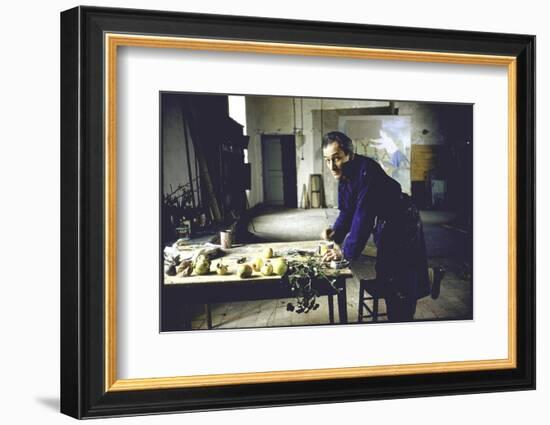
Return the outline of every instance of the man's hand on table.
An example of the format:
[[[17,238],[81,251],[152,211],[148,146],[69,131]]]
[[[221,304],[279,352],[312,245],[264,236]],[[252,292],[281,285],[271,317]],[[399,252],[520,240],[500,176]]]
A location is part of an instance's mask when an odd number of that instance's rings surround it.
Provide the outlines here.
[[[335,233],[333,229],[331,228],[325,228],[321,233],[321,239],[329,241],[333,240],[334,234]]]
[[[330,249],[323,255],[322,260],[323,262],[338,261],[342,260],[343,256],[339,248],[333,248],[335,249]]]

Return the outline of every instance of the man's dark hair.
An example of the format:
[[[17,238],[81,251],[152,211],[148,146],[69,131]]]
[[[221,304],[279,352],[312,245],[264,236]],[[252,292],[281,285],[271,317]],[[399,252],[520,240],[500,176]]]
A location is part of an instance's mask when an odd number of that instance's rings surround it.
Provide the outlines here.
[[[336,142],[344,152],[347,155],[353,156],[354,152],[354,147],[353,142],[346,134],[337,131],[333,131],[328,133],[323,136],[322,143],[322,148],[324,149],[329,145]]]

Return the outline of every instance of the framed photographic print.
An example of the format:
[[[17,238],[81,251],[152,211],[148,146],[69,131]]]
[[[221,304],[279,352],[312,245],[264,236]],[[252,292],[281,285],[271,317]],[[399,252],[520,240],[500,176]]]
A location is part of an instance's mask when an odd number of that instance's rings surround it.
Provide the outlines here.
[[[61,13],[62,93],[62,161],[61,412],[81,418],[529,389],[535,388],[534,74],[535,36],[103,8],[79,7]]]

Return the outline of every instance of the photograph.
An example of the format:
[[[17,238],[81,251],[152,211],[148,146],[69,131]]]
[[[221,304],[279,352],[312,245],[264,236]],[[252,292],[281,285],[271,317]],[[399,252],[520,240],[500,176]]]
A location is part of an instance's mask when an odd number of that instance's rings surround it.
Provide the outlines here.
[[[413,322],[473,319],[473,104],[390,100],[296,97],[161,91],[160,95],[160,183],[161,251],[160,314],[161,332],[230,329]]]
[[[400,25],[338,22],[335,16],[317,20],[80,6],[61,12],[61,117],[60,410],[69,417],[84,418],[331,403],[526,390],[535,389],[535,109],[534,104],[535,36],[493,28],[494,33],[440,26],[409,28]]]

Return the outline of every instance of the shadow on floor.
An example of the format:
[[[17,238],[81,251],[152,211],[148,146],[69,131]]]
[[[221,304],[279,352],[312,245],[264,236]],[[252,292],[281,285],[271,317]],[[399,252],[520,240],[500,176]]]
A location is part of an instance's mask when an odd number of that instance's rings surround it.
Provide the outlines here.
[[[60,401],[58,397],[38,397],[34,400],[40,404],[50,409],[54,410],[58,412],[60,411]]]

